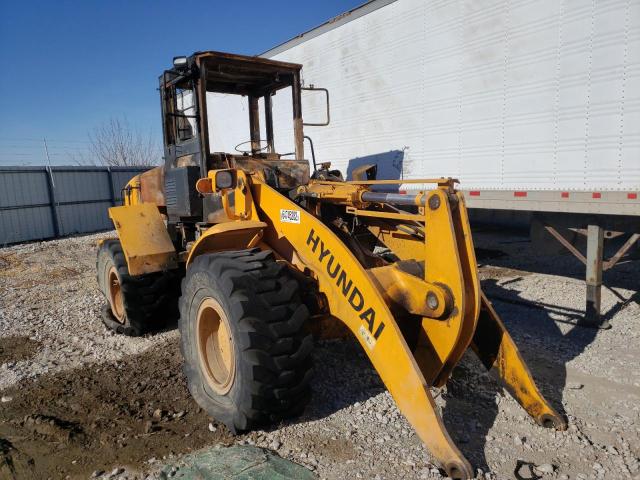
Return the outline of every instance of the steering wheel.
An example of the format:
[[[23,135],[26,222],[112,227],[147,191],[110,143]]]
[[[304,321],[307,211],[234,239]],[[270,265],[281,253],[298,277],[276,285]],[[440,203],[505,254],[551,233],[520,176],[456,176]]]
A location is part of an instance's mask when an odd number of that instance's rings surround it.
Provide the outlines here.
[[[244,149],[238,148],[243,145],[248,144],[252,144],[253,142],[254,141],[250,140],[237,144],[234,148],[237,152],[244,154],[250,154],[256,152],[260,152],[265,150],[269,148],[269,143],[265,140],[259,139],[258,142],[260,143],[264,142],[265,144],[264,146],[254,149],[252,148],[248,149]]]

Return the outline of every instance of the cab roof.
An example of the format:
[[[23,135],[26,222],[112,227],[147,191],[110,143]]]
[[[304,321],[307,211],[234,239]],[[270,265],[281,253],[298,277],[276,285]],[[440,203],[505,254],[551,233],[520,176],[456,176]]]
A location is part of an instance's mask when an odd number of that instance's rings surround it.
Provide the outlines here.
[[[277,61],[255,56],[249,56],[213,51],[200,51],[192,54],[187,60],[187,69],[192,70],[195,66],[198,72],[203,72],[206,80],[206,90],[209,91],[247,95],[262,96],[268,92],[291,86],[295,81],[299,81],[299,73],[302,67],[300,64]]]

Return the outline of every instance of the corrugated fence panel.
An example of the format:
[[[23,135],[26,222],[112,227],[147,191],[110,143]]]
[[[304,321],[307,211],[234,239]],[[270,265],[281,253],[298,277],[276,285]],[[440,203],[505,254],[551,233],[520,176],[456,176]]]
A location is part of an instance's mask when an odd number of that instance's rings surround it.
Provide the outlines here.
[[[60,235],[62,236],[80,233],[94,232],[113,228],[112,223],[108,216],[108,209],[111,205],[110,200],[105,202],[100,202],[78,203],[62,205],[58,208],[60,224]]]
[[[55,235],[52,217],[52,211],[49,201],[49,188],[47,180],[47,171],[43,168],[15,169],[4,169],[0,170],[0,245],[25,241],[35,238],[49,238]]]
[[[37,207],[9,209],[6,210],[0,209],[0,246],[37,239],[50,238],[54,237],[55,233],[51,209],[48,205],[43,207]]]
[[[32,169],[24,171],[14,170],[8,170],[0,169],[0,208],[9,207],[18,207],[32,205],[40,205],[49,203],[49,196],[47,178],[47,173],[45,169]]]
[[[121,190],[132,177],[148,169],[146,168],[126,167],[109,169],[105,167],[52,167],[51,171],[45,167],[0,167],[0,246],[32,240],[39,240],[80,233],[85,233],[111,229],[112,225],[107,210],[113,204],[121,204]]]
[[[99,200],[110,201],[111,199],[110,185],[108,176],[109,172],[105,170],[99,171],[93,171],[61,170],[53,172],[56,186],[56,201],[61,203],[76,202],[86,202]]]

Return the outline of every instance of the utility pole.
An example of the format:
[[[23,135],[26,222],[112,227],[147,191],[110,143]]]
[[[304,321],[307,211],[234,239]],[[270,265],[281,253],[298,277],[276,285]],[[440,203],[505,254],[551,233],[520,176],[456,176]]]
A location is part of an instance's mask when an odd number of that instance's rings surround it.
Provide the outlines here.
[[[47,143],[45,137],[43,137],[43,140],[45,152],[48,164],[50,177],[51,177],[52,186],[55,188],[55,184],[52,173],[50,157],[49,155]]]
[[[49,153],[46,138],[43,137],[44,148],[48,164],[47,169],[49,173],[48,183],[49,197],[52,211],[53,231],[55,239],[62,234],[61,221],[58,209],[59,207],[56,194],[55,185]]]

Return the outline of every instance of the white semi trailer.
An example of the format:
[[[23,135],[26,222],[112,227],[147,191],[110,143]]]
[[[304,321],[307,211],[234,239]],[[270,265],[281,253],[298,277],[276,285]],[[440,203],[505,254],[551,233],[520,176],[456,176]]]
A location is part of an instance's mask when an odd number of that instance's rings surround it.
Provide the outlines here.
[[[640,59],[640,2],[636,0],[497,0],[489,1],[377,0],[368,3],[268,51],[262,56],[304,64],[304,82],[328,88],[331,94],[331,125],[306,131],[313,136],[317,158],[332,160],[333,166],[347,173],[356,159],[372,156],[374,160],[391,160],[380,172],[400,178],[417,178],[427,174],[459,177],[473,207],[527,209],[597,213],[640,214]],[[311,104],[307,117],[322,116],[323,98],[316,97],[316,109]],[[498,198],[488,192],[501,192]]]
[[[535,225],[557,238],[587,265],[587,320],[599,320],[602,269],[611,267],[640,237],[640,0],[373,0],[261,54],[266,57],[303,64],[303,83],[327,88],[330,92],[331,120],[327,127],[307,127],[304,132],[313,138],[316,158],[349,176],[354,168],[368,163],[377,165],[379,178],[407,179],[440,176],[459,177],[470,208],[534,212]],[[624,234],[631,236],[611,262],[602,262],[602,239]],[[305,97],[305,121],[313,123],[324,116],[324,97],[315,94]],[[576,250],[574,241],[580,234],[588,236],[586,257]],[[275,113],[275,124],[289,119],[289,112]],[[288,151],[285,145],[276,151]]]

